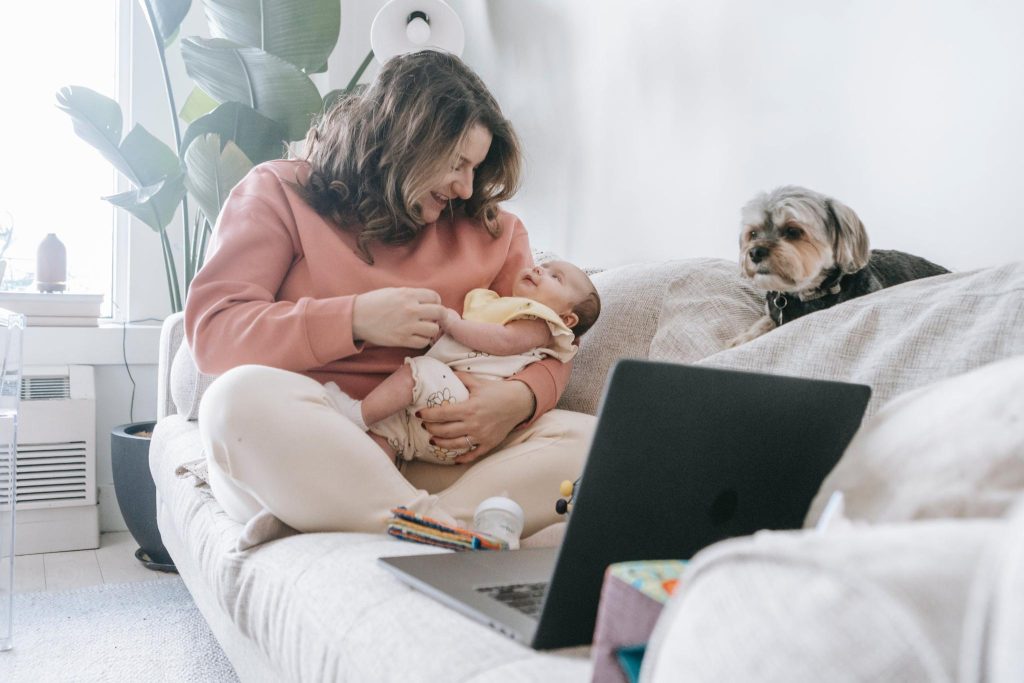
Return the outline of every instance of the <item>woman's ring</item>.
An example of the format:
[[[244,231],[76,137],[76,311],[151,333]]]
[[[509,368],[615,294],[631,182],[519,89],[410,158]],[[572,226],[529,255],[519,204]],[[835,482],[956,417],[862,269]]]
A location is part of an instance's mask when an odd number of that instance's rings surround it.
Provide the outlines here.
[[[474,444],[473,443],[468,435],[467,435],[465,437],[467,444],[469,452],[473,450],[478,446]]]

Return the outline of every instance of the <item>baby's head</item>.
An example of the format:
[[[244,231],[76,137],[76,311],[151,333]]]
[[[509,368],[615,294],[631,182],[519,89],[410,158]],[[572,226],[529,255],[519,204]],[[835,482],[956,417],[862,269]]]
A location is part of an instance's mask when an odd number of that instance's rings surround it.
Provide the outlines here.
[[[596,321],[600,313],[600,300],[595,287],[588,276],[579,267],[564,261],[550,261],[521,271],[513,284],[512,295],[532,299],[547,306],[556,312],[573,332],[576,337],[583,335]]]

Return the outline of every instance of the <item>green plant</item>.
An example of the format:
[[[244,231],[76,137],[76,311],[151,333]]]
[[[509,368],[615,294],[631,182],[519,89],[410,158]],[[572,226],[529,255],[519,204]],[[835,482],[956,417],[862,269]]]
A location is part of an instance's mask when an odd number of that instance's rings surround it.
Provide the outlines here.
[[[2,259],[12,240],[14,228],[14,220],[12,215],[9,211],[0,210],[0,259]]]
[[[191,8],[192,0],[138,0],[146,14],[159,55],[175,142],[174,150],[137,124],[122,139],[123,115],[118,102],[82,86],[66,86],[57,93],[58,106],[72,118],[75,132],[99,151],[133,185],[131,190],[104,199],[127,211],[160,235],[171,309],[182,310],[181,280],[186,296],[189,284],[204,260],[208,237],[230,189],[256,164],[283,156],[288,142],[302,139],[314,115],[354,88],[373,55],[371,51],[346,87],[322,96],[308,75],[325,71],[328,57],[337,43],[340,26],[340,0],[202,0],[212,38],[188,37],[179,42],[187,74],[196,83],[179,113],[167,69],[166,50],[175,43],[179,27]],[[181,206],[182,252],[177,260],[166,230]],[[189,125],[182,136],[178,118]],[[190,195],[196,205],[190,213],[188,202]],[[183,277],[178,274],[179,259]]]

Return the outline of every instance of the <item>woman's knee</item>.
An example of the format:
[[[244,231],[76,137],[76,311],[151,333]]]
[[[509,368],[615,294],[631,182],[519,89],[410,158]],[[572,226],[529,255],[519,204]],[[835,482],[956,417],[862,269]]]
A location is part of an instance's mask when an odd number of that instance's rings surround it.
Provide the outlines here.
[[[315,380],[287,371],[260,365],[243,365],[234,368],[217,377],[203,395],[198,416],[201,427],[209,433],[233,433],[255,423],[279,418],[281,403],[285,396],[293,394],[288,385],[312,383],[308,390],[314,390],[320,386]]]
[[[550,411],[537,420],[534,425],[540,433],[551,432],[557,433],[561,438],[579,442],[583,444],[588,444],[592,438],[596,427],[596,418],[589,414],[557,409]]]

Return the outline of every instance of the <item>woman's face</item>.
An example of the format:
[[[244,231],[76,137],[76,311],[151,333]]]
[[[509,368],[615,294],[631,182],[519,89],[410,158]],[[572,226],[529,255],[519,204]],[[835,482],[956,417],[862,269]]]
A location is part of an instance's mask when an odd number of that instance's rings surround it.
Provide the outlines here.
[[[418,199],[424,224],[436,222],[451,199],[460,198],[467,201],[472,195],[474,174],[477,167],[485,160],[491,144],[492,136],[490,130],[477,123],[468,132],[459,146],[455,166],[431,184],[431,189],[422,197]]]

